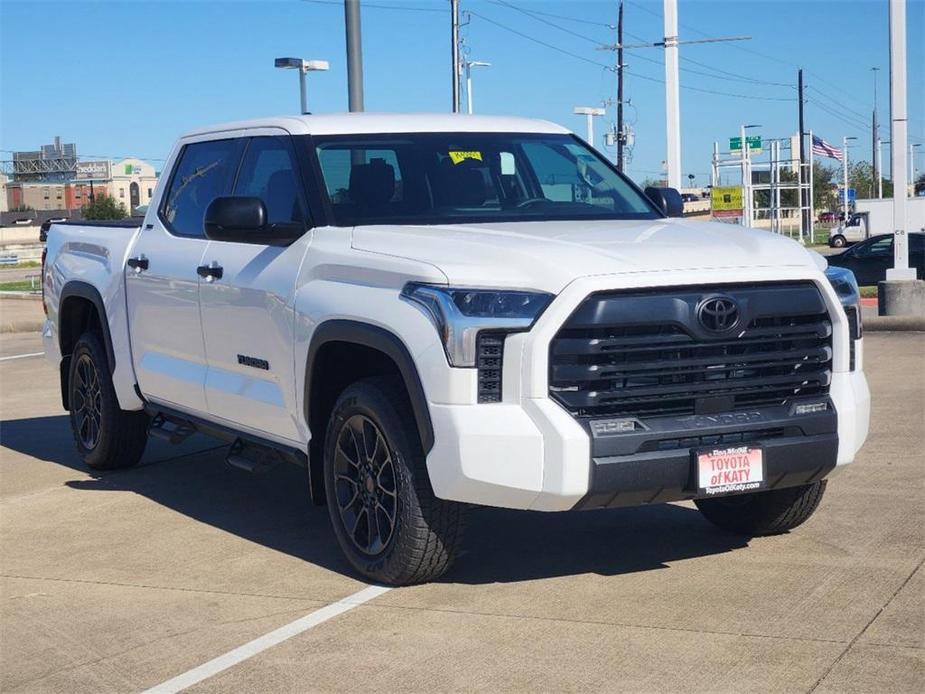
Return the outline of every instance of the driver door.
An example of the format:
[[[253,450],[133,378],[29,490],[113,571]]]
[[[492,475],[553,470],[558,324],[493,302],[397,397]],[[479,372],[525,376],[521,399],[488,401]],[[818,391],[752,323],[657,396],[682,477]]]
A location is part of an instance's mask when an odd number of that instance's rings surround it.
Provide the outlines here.
[[[293,354],[295,282],[311,236],[306,233],[288,247],[211,240],[203,256],[203,264],[221,268],[221,276],[203,279],[200,292],[203,337],[208,368],[205,380],[205,394],[211,417],[257,434],[288,442],[300,442],[300,418],[296,397]],[[245,149],[231,195],[261,198],[267,208],[267,223],[296,223],[309,228],[301,177],[289,135],[281,131],[268,129],[244,142]]]

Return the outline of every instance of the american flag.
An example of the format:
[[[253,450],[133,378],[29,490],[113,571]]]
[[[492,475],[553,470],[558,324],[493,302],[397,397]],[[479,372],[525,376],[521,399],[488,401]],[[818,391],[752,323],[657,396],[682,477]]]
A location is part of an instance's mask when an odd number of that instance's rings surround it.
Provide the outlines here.
[[[813,154],[825,157],[833,158],[839,161],[842,160],[843,155],[841,150],[828,143],[821,138],[813,134],[812,139],[812,148]]]

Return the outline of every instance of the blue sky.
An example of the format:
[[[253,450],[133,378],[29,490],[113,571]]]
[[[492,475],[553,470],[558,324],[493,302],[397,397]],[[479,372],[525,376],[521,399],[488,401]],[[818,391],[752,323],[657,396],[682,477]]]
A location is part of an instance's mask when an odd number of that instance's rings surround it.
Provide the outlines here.
[[[0,150],[34,149],[59,134],[85,158],[137,155],[160,165],[176,135],[197,125],[297,111],[299,100],[295,73],[272,69],[274,56],[289,55],[330,60],[330,72],[310,75],[309,98],[312,111],[343,111],[347,107],[343,12],[340,0],[207,2],[199,1],[56,2],[0,0]],[[806,126],[836,145],[845,134],[859,137],[853,158],[870,158],[869,120],[873,101],[871,67],[879,67],[881,137],[888,141],[889,91],[888,17],[886,0],[679,0],[680,39],[749,35],[750,42],[691,45],[681,49],[682,162],[684,174],[696,173],[698,184],[706,184],[712,143],[738,134],[739,123],[757,123],[764,138],[789,136],[797,129],[796,71],[804,66],[807,89]],[[595,105],[614,94],[613,55],[595,45],[614,42],[617,0],[460,0],[466,25],[462,30],[471,58],[493,63],[475,73],[476,112],[547,118],[584,135],[584,117],[571,115],[574,105]],[[362,0],[366,109],[373,111],[446,111],[450,108],[448,0]],[[651,48],[627,51],[626,115],[637,135],[628,172],[638,180],[661,173],[665,148],[662,50]],[[925,143],[925,48],[920,38],[925,22],[925,0],[908,1],[909,127],[912,141]],[[626,0],[624,42],[657,41],[663,34],[660,0]],[[925,170],[925,145],[918,156],[918,169]]]

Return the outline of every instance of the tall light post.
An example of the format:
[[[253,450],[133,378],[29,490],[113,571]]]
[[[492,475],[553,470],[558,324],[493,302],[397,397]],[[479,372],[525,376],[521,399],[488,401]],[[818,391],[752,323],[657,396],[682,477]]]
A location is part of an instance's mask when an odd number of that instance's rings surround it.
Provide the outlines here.
[[[912,186],[913,193],[912,196],[915,197],[915,182],[917,169],[915,165],[915,158],[916,148],[921,147],[922,143],[910,143],[909,148],[909,168],[910,182]],[[896,194],[894,186],[894,195]]]
[[[877,151],[877,146],[879,139],[878,114],[877,115],[878,99],[878,73],[880,68],[872,66],[871,70],[873,77],[873,101],[872,124],[872,151],[873,169],[874,177],[878,180],[882,178],[882,174],[880,166],[881,163]]]
[[[842,159],[843,165],[843,204],[844,222],[847,226],[848,218],[848,142],[851,141],[857,140],[857,138],[852,136],[844,136],[843,141]]]
[[[594,148],[593,118],[597,116],[603,116],[605,113],[605,109],[597,107],[575,107],[573,111],[576,115],[585,115],[587,118],[587,142]]]
[[[883,141],[879,138],[877,139],[876,158],[876,169],[879,173],[877,182],[878,190],[878,199],[882,199],[883,195],[883,184],[882,161],[882,157],[881,146],[884,144],[890,145],[892,141]]]
[[[749,150],[746,138],[746,130],[762,127],[760,124],[744,124],[740,126],[740,139],[743,194],[744,206],[743,212],[744,220],[744,226],[748,227],[752,227],[752,209],[751,180]]]
[[[304,115],[309,113],[307,106],[307,97],[306,74],[310,71],[326,71],[330,68],[328,61],[320,60],[306,60],[298,58],[286,57],[274,59],[274,67],[282,69],[298,69],[300,90],[300,113]]]
[[[473,112],[473,101],[472,78],[471,73],[473,67],[487,67],[491,66],[491,63],[482,61],[474,61],[466,60],[463,64],[465,69],[466,81],[467,105],[467,111],[470,116]]]

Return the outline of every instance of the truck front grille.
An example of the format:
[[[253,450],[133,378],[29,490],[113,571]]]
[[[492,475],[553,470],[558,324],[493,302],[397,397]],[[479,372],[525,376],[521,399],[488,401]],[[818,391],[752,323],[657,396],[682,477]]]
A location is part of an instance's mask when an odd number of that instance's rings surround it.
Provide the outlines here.
[[[812,282],[748,285],[725,285],[591,294],[559,331],[550,346],[549,388],[551,397],[576,416],[621,415],[646,416],[698,414],[783,403],[796,396],[819,396],[828,394],[832,360],[832,327],[821,296]],[[715,296],[733,300],[739,312],[739,321],[729,330],[713,334],[698,320],[698,309]]]

